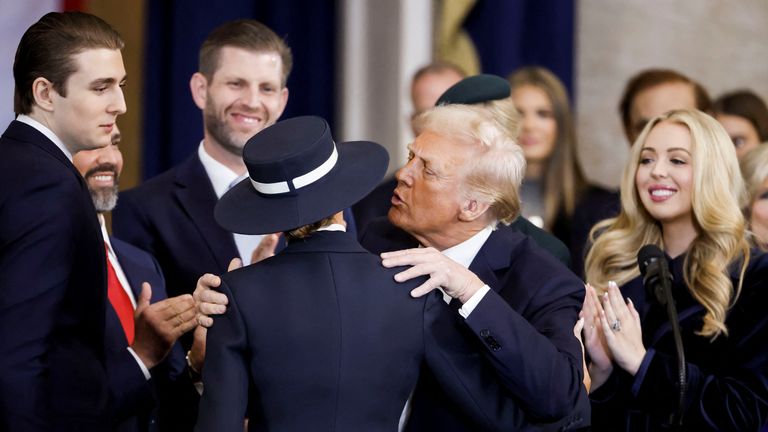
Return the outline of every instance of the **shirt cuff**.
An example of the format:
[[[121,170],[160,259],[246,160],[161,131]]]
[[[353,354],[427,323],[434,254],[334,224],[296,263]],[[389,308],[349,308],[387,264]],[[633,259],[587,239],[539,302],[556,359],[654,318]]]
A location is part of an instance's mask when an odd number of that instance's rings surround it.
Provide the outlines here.
[[[458,311],[461,316],[466,319],[473,311],[484,297],[489,291],[490,287],[486,284],[470,297],[470,298]]]
[[[151,379],[151,375],[148,369],[144,364],[139,357],[131,347],[126,347],[129,352],[135,359],[137,363],[142,371],[144,375],[146,380],[150,380]]]

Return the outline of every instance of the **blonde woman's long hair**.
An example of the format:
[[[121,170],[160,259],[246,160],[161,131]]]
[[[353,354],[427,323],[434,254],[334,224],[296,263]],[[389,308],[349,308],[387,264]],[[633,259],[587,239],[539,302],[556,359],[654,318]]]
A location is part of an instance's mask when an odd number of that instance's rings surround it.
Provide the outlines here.
[[[580,198],[587,185],[577,157],[577,147],[572,115],[567,92],[561,81],[549,70],[539,67],[524,67],[516,71],[508,77],[512,90],[525,86],[531,86],[542,90],[547,96],[551,104],[557,128],[554,148],[546,163],[543,185],[544,191],[543,201],[544,207],[544,226],[547,230],[551,231],[559,213],[563,211],[566,217],[571,217]]]
[[[621,186],[621,211],[618,217],[601,221],[590,232],[591,247],[586,257],[585,273],[588,282],[603,289],[611,279],[621,285],[640,275],[636,260],[637,253],[643,245],[652,244],[664,248],[660,223],[651,217],[642,204],[637,190],[635,177],[638,168],[641,150],[651,130],[661,122],[672,122],[686,126],[691,133],[693,181],[691,196],[694,223],[697,235],[688,249],[684,264],[684,281],[691,294],[706,310],[703,326],[698,334],[712,338],[728,333],[725,324],[726,313],[739,294],[751,250],[746,237],[746,223],[740,209],[746,195],[734,147],[728,135],[715,119],[697,110],[674,110],[651,120],[634,143],[629,160],[624,170]],[[736,288],[730,281],[731,263],[740,263],[740,276]]]

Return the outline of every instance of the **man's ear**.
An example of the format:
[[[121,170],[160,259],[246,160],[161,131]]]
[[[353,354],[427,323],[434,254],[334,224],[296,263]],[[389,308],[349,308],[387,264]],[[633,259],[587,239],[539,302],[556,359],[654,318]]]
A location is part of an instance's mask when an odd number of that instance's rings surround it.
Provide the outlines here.
[[[54,93],[58,94],[53,87],[53,83],[43,77],[39,77],[32,82],[32,92],[35,103],[43,110],[50,112],[54,111],[54,105],[53,101],[54,97]]]
[[[462,203],[459,215],[459,220],[466,222],[469,222],[477,220],[483,217],[488,211],[490,207],[489,203],[481,202],[475,199],[467,198]]]
[[[206,105],[207,91],[208,81],[206,77],[200,72],[195,72],[192,76],[190,80],[190,88],[193,100],[199,109],[203,110]]]
[[[280,106],[279,111],[276,117],[275,121],[280,118],[284,110],[287,105],[287,103],[289,95],[289,91],[287,87],[283,87],[280,91],[281,92],[280,99]]]

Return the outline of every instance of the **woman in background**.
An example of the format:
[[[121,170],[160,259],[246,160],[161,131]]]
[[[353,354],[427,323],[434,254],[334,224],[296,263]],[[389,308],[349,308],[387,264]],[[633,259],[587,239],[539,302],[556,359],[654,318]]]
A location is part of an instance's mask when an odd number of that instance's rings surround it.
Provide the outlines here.
[[[762,145],[747,153],[741,161],[741,171],[746,184],[747,191],[749,199],[747,204],[744,208],[744,214],[748,220],[752,235],[751,239],[753,244],[764,249],[768,249],[768,145]]]
[[[740,160],[748,152],[757,147],[763,142],[768,141],[768,108],[763,100],[754,93],[748,90],[741,90],[722,95],[714,102],[714,111],[716,119],[721,123],[731,138],[736,149],[737,154]]]
[[[583,310],[584,340],[590,359],[592,418],[595,431],[664,431],[679,408],[678,367],[674,340],[665,308],[647,293],[636,262],[639,248],[650,243],[663,249],[673,278],[671,290],[676,305],[685,355],[687,377],[680,431],[758,430],[768,418],[768,315],[764,314],[767,301],[768,256],[751,250],[739,204],[744,188],[734,148],[724,129],[713,118],[696,110],[676,110],[651,120],[633,146],[621,185],[621,211],[618,217],[601,222],[591,231],[592,246],[586,258],[585,273],[589,282]]]
[[[511,96],[514,103],[521,115],[521,127],[518,142],[523,149],[527,164],[527,171],[521,188],[522,214],[536,224],[554,234],[567,244],[570,243],[568,221],[580,196],[586,185],[576,154],[576,141],[572,117],[566,90],[560,80],[552,73],[546,69],[538,67],[526,67],[518,70],[509,76],[512,91]]]

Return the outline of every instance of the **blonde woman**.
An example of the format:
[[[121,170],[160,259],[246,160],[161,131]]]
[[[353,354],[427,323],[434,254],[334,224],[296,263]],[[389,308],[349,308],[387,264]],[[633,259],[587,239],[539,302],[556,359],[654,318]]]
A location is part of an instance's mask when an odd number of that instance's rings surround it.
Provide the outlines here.
[[[640,247],[651,243],[664,249],[673,278],[672,293],[677,309],[685,353],[687,380],[681,430],[758,430],[768,419],[768,321],[765,306],[768,302],[768,256],[750,249],[739,204],[745,192],[733,144],[724,129],[711,117],[696,110],[677,110],[652,119],[635,142],[621,185],[621,211],[618,217],[599,223],[589,234],[593,244],[586,258],[585,274],[589,283],[581,316],[585,318],[584,340],[590,360],[592,416],[594,430],[619,431],[624,430],[663,431],[678,408],[678,370],[673,339],[665,310],[645,291],[636,261]]]
[[[744,213],[748,220],[752,234],[751,239],[754,245],[761,247],[763,249],[768,249],[768,145],[761,145],[747,153],[741,161],[741,169],[746,185],[749,198],[747,206],[744,207]]]

